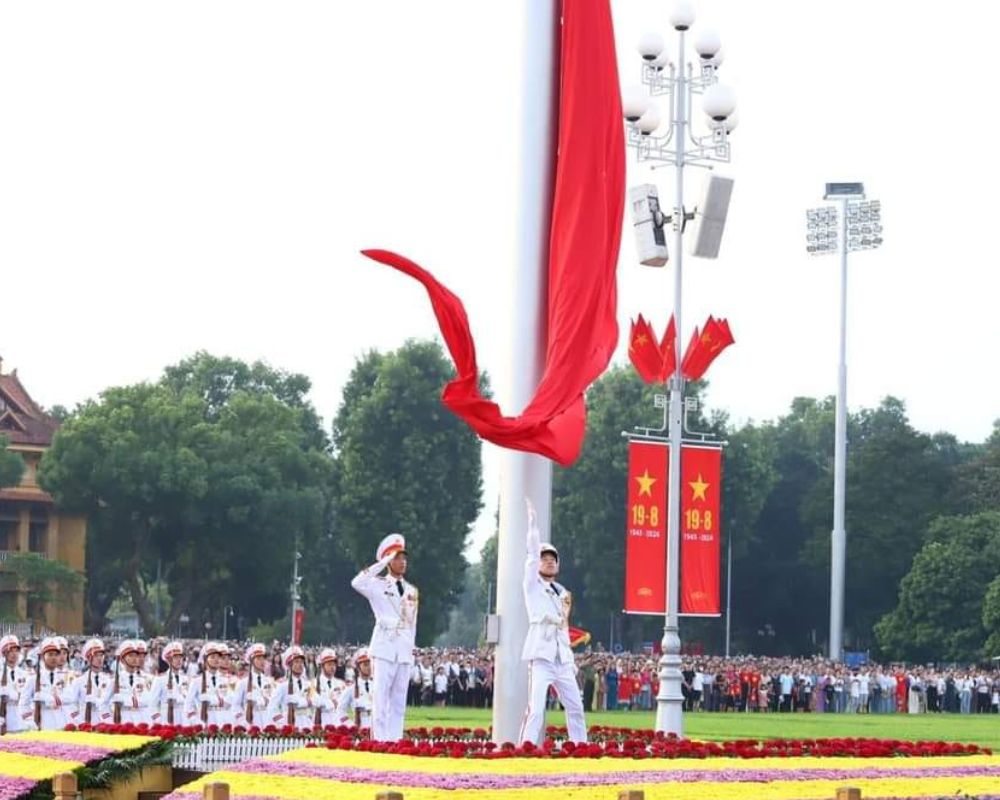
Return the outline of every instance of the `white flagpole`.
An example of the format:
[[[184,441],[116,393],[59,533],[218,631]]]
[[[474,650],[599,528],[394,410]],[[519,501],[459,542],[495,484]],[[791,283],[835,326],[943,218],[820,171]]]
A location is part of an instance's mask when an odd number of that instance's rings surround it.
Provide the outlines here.
[[[519,414],[532,397],[543,372],[546,340],[547,269],[551,199],[553,192],[558,119],[560,0],[522,0],[525,25],[522,89],[523,96],[520,157],[521,191],[510,342],[511,348],[510,370],[501,404],[508,414]],[[503,454],[500,497],[497,584],[497,613],[499,617],[499,640],[496,648],[493,708],[493,741],[518,743],[519,730],[528,699],[527,665],[521,661],[521,649],[528,629],[522,587],[526,540],[525,496],[534,503],[543,540],[549,539],[551,499],[551,462],[540,456],[507,450]]]

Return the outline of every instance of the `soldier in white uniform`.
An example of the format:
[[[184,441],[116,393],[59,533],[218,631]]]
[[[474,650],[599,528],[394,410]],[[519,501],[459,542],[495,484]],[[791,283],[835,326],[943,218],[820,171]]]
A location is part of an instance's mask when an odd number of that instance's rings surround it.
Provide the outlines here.
[[[233,702],[236,688],[235,683],[229,674],[222,669],[222,664],[228,653],[227,645],[216,642],[207,642],[201,649],[198,660],[202,667],[202,673],[191,680],[185,705],[185,715],[188,724],[216,725],[220,727],[233,722],[234,716]]]
[[[318,706],[316,724],[321,727],[347,725],[350,720],[350,702],[347,696],[354,688],[334,675],[339,661],[336,652],[330,648],[325,648],[320,652],[317,661],[320,671],[316,678],[317,702]]]
[[[72,681],[66,700],[68,712],[68,722],[75,725],[93,725],[112,722],[111,710],[102,705],[102,699],[108,692],[112,677],[103,670],[106,651],[103,642],[95,638],[87,641],[80,652],[88,667]]]
[[[59,668],[60,647],[56,637],[46,637],[41,643],[38,649],[39,661],[34,675],[29,678],[25,690],[21,695],[21,704],[22,716],[30,711],[35,726],[40,730],[62,730],[68,722],[65,700],[69,692],[66,670]]]
[[[417,589],[403,578],[408,567],[404,536],[394,532],[383,539],[376,551],[376,563],[360,572],[352,581],[352,587],[368,599],[375,617],[375,624],[369,648],[369,654],[373,661],[374,681],[372,739],[383,741],[397,741],[402,738],[406,703],[407,688],[413,663],[419,597]],[[381,575],[388,567],[388,574]]]
[[[0,705],[3,712],[0,716],[0,733],[14,733],[34,729],[33,715],[29,709],[26,718],[22,717],[21,704],[21,695],[26,692],[30,674],[19,666],[21,650],[18,636],[6,635],[0,641],[0,662],[2,662],[3,674],[0,678]]]
[[[173,641],[166,644],[161,651],[161,656],[167,665],[167,669],[155,679],[150,700],[150,719],[154,724],[181,725],[185,722],[184,708],[191,680],[184,666],[184,645],[178,641]]]
[[[576,668],[568,634],[571,594],[554,580],[559,571],[558,550],[549,543],[541,543],[534,507],[528,501],[527,557],[523,582],[523,588],[529,623],[529,627],[521,658],[528,662],[529,675],[528,702],[519,737],[520,742],[529,741],[540,744],[544,718],[546,697],[550,686],[554,686],[565,711],[569,738],[576,743],[586,742],[587,734],[580,689],[576,679]]]
[[[246,727],[256,726],[262,728],[271,723],[266,713],[275,690],[275,681],[267,672],[268,659],[266,645],[256,643],[248,647],[244,654],[249,666],[246,677],[238,681],[233,701],[234,725]]]
[[[339,724],[360,729],[370,729],[372,722],[372,695],[374,688],[370,657],[366,648],[361,648],[356,651],[354,658],[355,672],[352,682],[348,684],[344,699],[345,700],[344,711],[347,719]]]
[[[141,669],[145,661],[146,647],[144,642],[137,640],[124,640],[117,649],[115,669],[104,695],[102,703],[111,714],[114,722],[138,724],[149,722],[151,713],[150,705],[154,680],[152,676]]]
[[[282,654],[282,661],[287,674],[285,678],[278,681],[267,712],[269,723],[279,727],[289,725],[301,730],[312,730],[315,723],[315,714],[317,707],[315,700],[315,688],[306,675],[304,653],[298,645],[292,645]]]

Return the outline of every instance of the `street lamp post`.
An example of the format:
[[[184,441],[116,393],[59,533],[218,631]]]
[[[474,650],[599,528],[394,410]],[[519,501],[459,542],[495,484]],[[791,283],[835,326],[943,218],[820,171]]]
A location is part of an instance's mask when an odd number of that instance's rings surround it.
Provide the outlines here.
[[[227,604],[223,609],[223,620],[222,637],[223,641],[227,641],[227,626],[228,618],[233,615],[235,610],[233,606]]]
[[[824,200],[839,201],[841,207],[827,206],[807,210],[807,252],[811,255],[825,255],[840,252],[841,258],[839,322],[840,328],[835,429],[834,499],[831,551],[831,578],[829,656],[832,661],[840,661],[843,654],[844,603],[846,576],[846,527],[845,523],[846,481],[847,414],[846,409],[847,373],[846,353],[848,252],[875,249],[883,244],[880,201],[866,201],[862,183],[827,183]]]
[[[712,167],[712,163],[730,161],[728,136],[736,126],[734,92],[717,82],[717,71],[723,59],[719,35],[704,30],[695,38],[697,68],[686,61],[685,38],[695,19],[693,8],[685,1],[675,4],[668,21],[677,33],[676,63],[672,60],[659,34],[645,34],[638,45],[643,60],[642,81],[648,92],[639,89],[623,92],[623,113],[628,123],[627,145],[635,150],[639,162],[657,162],[674,167],[675,204],[671,215],[662,219],[671,222],[674,236],[674,272],[675,372],[669,383],[668,428],[670,442],[668,479],[666,612],[660,664],[660,690],[657,698],[656,731],[683,734],[683,702],[679,631],[680,475],[683,427],[682,322],[682,281],[683,235],[686,224],[695,215],[684,208],[684,166]],[[708,134],[699,135],[693,130],[692,107],[695,95],[701,95],[703,109],[707,116]],[[659,110],[649,97],[667,96],[670,113],[669,128],[663,136],[655,135],[661,120]]]

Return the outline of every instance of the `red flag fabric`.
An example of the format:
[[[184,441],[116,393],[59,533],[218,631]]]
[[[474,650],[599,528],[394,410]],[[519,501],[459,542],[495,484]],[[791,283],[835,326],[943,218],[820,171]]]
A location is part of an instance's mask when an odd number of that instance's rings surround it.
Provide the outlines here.
[[[568,467],[579,455],[585,431],[584,391],[607,367],[617,342],[615,273],[620,241],[625,189],[625,154],[620,94],[609,0],[564,0],[562,10],[558,147],[550,228],[547,295],[547,340],[545,370],[533,398],[518,417],[504,416],[496,404],[480,396],[474,342],[461,300],[420,266],[400,255],[384,250],[363,250],[366,256],[404,272],[424,284],[458,374],[443,390],[442,401],[482,437],[504,447],[537,453]]]
[[[682,372],[687,380],[697,380],[702,377],[716,357],[727,347],[734,342],[727,320],[717,320],[710,316],[699,334],[697,327],[682,360]]]
[[[665,382],[672,377],[676,369],[676,327],[674,318],[672,315],[659,346],[661,356],[661,369],[659,375],[659,382]]]
[[[573,648],[585,645],[589,643],[591,639],[591,634],[585,630],[571,626],[569,626],[568,634],[570,641],[570,646]]]
[[[721,520],[720,508],[721,492],[721,449],[684,446],[682,455],[681,486],[682,502],[680,556],[680,613],[687,615],[720,615],[720,592],[721,550],[720,546]]]
[[[663,613],[666,593],[667,495],[669,448],[662,442],[630,441],[628,447],[628,476],[626,522],[625,567],[625,590],[624,609],[626,613]]]
[[[631,323],[629,346],[628,352],[630,360],[643,381],[647,383],[662,382],[661,374],[663,363],[661,350],[651,326],[640,313],[638,319]]]

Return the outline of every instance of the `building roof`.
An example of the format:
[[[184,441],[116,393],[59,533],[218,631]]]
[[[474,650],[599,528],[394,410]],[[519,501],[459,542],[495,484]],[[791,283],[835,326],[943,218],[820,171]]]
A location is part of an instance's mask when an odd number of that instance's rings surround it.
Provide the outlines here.
[[[16,369],[7,375],[3,371],[3,362],[0,358],[0,436],[6,437],[12,445],[29,445],[46,447],[50,445],[59,423],[34,402],[20,381]]]

